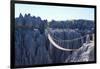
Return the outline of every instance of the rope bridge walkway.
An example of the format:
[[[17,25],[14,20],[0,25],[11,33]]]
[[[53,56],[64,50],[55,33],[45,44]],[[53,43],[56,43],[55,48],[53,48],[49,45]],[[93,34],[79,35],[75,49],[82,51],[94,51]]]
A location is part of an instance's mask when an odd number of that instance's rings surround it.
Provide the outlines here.
[[[92,37],[93,38],[92,41],[90,41],[90,37],[89,34],[85,35],[78,38],[75,38],[70,40],[58,40],[58,39],[56,39],[51,35],[50,31],[49,31],[47,36],[48,36],[48,38],[51,44],[58,49],[63,51],[75,51],[78,50],[83,47],[82,46],[86,45],[87,46],[87,45],[90,45],[91,43],[92,42],[93,45],[94,35],[92,35]],[[72,49],[71,48],[65,48],[61,46],[62,45],[64,44],[65,45],[66,44],[66,45],[68,47],[69,45],[68,44],[74,41],[81,41],[82,42],[82,46],[76,49],[76,48],[75,49],[72,47]],[[85,43],[83,41],[84,38],[87,38],[85,39]],[[74,46],[74,45],[73,46]]]

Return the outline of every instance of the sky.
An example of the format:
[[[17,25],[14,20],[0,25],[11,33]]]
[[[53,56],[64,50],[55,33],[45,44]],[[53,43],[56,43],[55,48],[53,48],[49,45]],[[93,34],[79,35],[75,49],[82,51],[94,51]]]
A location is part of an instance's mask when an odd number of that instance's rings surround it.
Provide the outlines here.
[[[83,19],[90,20],[94,20],[94,8],[85,8],[81,7],[83,8],[77,7],[70,7],[56,6],[41,5],[26,4],[15,4],[15,17],[19,17],[20,12],[24,17],[24,15],[30,13],[32,17],[33,16],[39,17],[37,16],[41,17],[42,20],[47,19],[48,21],[55,20],[59,21],[64,20],[70,20]]]

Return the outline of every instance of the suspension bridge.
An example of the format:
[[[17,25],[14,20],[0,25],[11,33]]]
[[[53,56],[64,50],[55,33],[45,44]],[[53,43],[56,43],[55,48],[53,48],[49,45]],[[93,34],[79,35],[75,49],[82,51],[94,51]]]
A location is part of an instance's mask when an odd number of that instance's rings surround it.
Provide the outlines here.
[[[49,30],[47,37],[48,35],[48,38],[51,44],[58,49],[64,51],[75,51],[80,49],[81,48],[82,48],[82,46],[86,45],[85,46],[89,45],[92,46],[90,45],[94,46],[94,34],[92,34],[92,40],[90,40],[90,35],[89,34],[82,36],[78,38],[76,38],[69,40],[61,40],[55,39],[51,34]],[[83,42],[81,47],[77,48],[78,49],[74,49],[72,46],[72,49],[68,48],[69,47],[65,48],[61,46],[63,42],[64,43],[67,44],[74,41],[79,41],[77,40],[81,40],[81,42]],[[85,40],[85,44],[83,41],[84,38],[86,38]],[[65,45],[68,46],[70,45]],[[59,31],[61,31],[60,29]],[[74,45],[73,44],[73,46],[74,46]]]

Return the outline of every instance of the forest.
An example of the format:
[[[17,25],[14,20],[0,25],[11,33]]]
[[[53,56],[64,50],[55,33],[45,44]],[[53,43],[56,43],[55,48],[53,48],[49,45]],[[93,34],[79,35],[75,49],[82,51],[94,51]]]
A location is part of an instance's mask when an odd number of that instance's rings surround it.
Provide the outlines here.
[[[57,21],[55,20],[49,21],[45,19],[46,20],[42,20],[41,17],[31,16],[31,14],[25,14],[25,16],[24,17],[21,13],[18,18],[17,16],[15,19],[15,66],[28,65],[36,65],[51,64],[62,63],[79,62],[90,61],[94,61],[94,46],[93,42],[92,43],[90,42],[94,40],[93,39],[92,33],[93,35],[95,32],[95,25],[94,21],[90,20],[81,19],[75,20],[67,20],[66,18],[66,21]],[[48,34],[52,35],[51,36],[57,44],[64,48],[71,49],[78,49],[79,50],[76,51],[65,51],[58,49],[55,47],[53,45],[49,40],[48,38]],[[88,34],[89,35],[88,39],[87,39],[86,35]],[[86,45],[86,42],[88,41],[88,44]],[[81,48],[79,49],[78,48]]]

